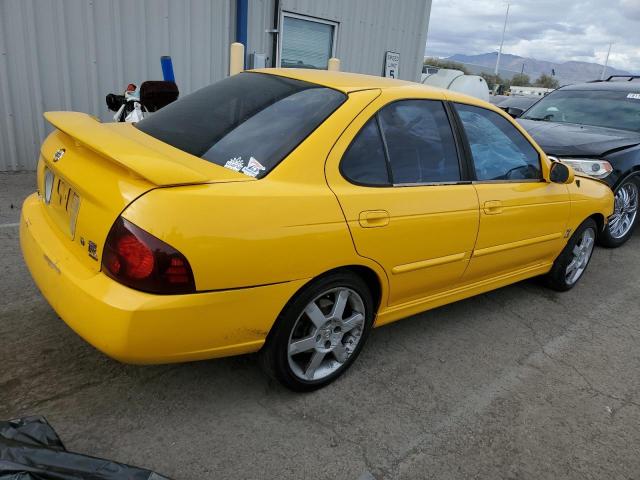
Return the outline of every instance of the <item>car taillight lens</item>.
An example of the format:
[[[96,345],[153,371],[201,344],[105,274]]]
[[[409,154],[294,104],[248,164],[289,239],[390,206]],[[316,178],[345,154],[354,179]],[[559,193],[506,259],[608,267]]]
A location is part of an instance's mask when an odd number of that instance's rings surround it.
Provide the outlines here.
[[[195,292],[195,284],[191,268],[186,258],[174,248],[123,218],[119,217],[111,228],[106,240],[102,260],[102,268],[104,273],[120,283],[135,289],[151,293],[162,294],[190,293]]]

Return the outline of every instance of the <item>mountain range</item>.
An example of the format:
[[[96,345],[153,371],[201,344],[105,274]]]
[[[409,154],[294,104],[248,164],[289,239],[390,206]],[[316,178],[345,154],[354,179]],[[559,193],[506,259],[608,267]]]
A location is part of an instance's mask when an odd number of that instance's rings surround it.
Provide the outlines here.
[[[599,79],[602,73],[603,65],[588,62],[570,61],[559,63],[541,60],[502,53],[500,61],[500,76],[508,78],[521,72],[524,64],[524,72],[533,81],[542,74],[552,75],[555,70],[555,77],[561,84],[575,83]],[[497,57],[497,52],[476,55],[456,54],[447,58],[449,60],[464,63],[473,74],[482,72],[493,73]],[[605,78],[610,75],[629,75],[632,73],[607,66]]]

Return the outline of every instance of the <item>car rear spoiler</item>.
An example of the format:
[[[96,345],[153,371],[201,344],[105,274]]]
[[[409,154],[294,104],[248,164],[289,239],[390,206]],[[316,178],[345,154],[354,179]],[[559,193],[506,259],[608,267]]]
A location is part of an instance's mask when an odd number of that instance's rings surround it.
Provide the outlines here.
[[[92,116],[77,112],[47,112],[43,115],[47,121],[59,130],[72,137],[75,141],[92,150],[103,157],[118,164],[139,176],[158,186],[162,186],[231,181],[246,180],[251,178],[246,176],[210,163],[162,143],[140,131],[130,124],[122,123],[102,123]]]

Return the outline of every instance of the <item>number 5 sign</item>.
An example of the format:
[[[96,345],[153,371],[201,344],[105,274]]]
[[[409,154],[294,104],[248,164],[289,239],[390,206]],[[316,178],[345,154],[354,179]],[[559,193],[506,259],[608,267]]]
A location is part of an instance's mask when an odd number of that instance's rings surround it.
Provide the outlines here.
[[[398,78],[400,54],[396,52],[387,51],[385,55],[384,77]]]

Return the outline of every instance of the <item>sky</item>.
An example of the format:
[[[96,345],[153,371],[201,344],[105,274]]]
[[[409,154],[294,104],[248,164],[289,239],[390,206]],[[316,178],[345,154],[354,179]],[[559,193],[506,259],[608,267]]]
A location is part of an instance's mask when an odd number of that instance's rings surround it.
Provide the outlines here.
[[[511,0],[503,53],[517,55],[561,63],[570,60],[583,61],[604,64],[609,44],[613,42],[609,62],[610,66],[640,74],[640,0]],[[444,57],[459,53],[471,55],[498,51],[507,3],[502,0],[433,0],[425,56]]]

